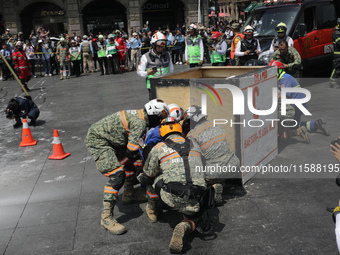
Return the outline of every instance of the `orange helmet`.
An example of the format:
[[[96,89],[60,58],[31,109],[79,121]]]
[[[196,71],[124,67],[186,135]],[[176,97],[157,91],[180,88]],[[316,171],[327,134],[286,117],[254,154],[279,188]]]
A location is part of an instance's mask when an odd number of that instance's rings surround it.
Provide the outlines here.
[[[160,136],[164,138],[166,136],[169,134],[174,133],[182,133],[182,128],[181,124],[176,121],[175,118],[171,117],[169,117],[162,120],[162,121],[159,128],[159,132]]]
[[[247,25],[244,30],[244,34],[253,34],[254,32],[254,30],[252,26],[248,25]]]

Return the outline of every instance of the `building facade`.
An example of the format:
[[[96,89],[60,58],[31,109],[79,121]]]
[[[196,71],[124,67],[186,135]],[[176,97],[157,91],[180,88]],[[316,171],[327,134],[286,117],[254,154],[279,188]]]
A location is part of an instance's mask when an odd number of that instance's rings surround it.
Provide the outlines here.
[[[208,25],[208,0],[0,0],[0,22],[2,31],[7,28],[11,29],[11,34],[15,34],[22,31],[28,37],[32,30],[36,30],[39,27],[43,27],[47,30],[50,30],[51,35],[57,36],[62,33],[82,35],[91,31],[104,33],[108,31],[112,32],[113,29],[124,29],[129,32],[132,26],[136,32],[143,27],[143,24],[147,23],[151,29],[165,28],[167,25],[171,28],[175,27],[177,23],[181,25],[197,22],[200,20],[203,25]]]

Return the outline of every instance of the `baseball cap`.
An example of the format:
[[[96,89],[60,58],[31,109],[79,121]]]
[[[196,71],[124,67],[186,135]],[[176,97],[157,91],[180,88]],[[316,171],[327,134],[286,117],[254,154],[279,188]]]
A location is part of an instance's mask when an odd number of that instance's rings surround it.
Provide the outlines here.
[[[220,35],[220,33],[218,32],[214,32],[212,38],[213,39],[217,39]]]
[[[240,24],[238,23],[233,23],[232,26],[233,29],[237,29],[240,28]]]

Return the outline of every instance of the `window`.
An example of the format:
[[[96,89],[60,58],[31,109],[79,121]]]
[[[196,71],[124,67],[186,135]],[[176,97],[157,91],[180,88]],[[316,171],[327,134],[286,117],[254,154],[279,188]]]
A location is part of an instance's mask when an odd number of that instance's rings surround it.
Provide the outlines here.
[[[311,32],[312,31],[317,29],[316,22],[316,7],[311,7],[306,9],[305,8],[304,15],[304,22],[306,25],[307,33]]]
[[[336,19],[335,8],[333,4],[327,4],[321,6],[322,19],[321,28],[325,29],[328,28],[334,28],[336,24]]]

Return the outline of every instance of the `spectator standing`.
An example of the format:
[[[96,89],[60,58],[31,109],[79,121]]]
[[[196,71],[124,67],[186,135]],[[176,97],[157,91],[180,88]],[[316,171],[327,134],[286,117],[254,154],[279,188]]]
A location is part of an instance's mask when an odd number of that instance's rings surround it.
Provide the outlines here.
[[[112,34],[110,37],[109,35],[109,42],[107,45],[106,49],[106,53],[108,61],[109,68],[111,69],[111,73],[114,74],[122,73],[121,69],[119,68],[117,56],[117,50],[116,48],[118,44],[114,41],[114,38]]]
[[[32,30],[30,35],[29,38],[29,39],[31,43],[32,47],[36,48],[38,42],[38,38],[35,33],[34,30]]]
[[[76,41],[72,40],[71,42],[71,46],[69,50],[70,56],[70,58],[72,62],[74,70],[76,77],[80,77],[80,69],[81,55],[80,46],[77,46],[77,45]]]
[[[82,52],[83,56],[83,69],[84,75],[86,72],[86,64],[88,64],[89,71],[91,70],[93,74],[94,70],[94,69],[92,61],[94,54],[93,46],[92,42],[88,41],[88,36],[86,35],[83,36],[83,41],[80,45],[80,52]]]
[[[6,28],[8,29],[6,29],[4,34],[2,34],[2,40],[4,43],[9,40],[10,36],[11,37],[10,33],[10,29]]]
[[[98,57],[98,49],[97,40],[98,39],[94,38],[90,41],[93,49],[93,63],[95,71],[99,70],[97,69]]]
[[[142,30],[142,34],[144,32],[147,34],[150,30],[147,24],[144,24],[144,26]]]
[[[4,43],[3,48],[1,51],[2,54],[9,64],[10,65],[12,66],[12,52],[7,44],[5,44]],[[3,81],[7,80],[9,77],[10,76],[10,72],[7,66],[3,60],[1,65],[2,67],[2,74],[1,76]]]
[[[40,39],[38,42],[38,44],[36,50],[37,52],[41,52],[43,53],[41,56],[42,59],[44,64],[45,70],[45,77],[48,76],[52,76],[51,62],[50,61],[51,55],[49,54],[50,52],[50,48],[48,40],[47,39],[45,43]]]
[[[25,46],[24,49],[24,50],[31,65],[31,72],[34,78],[36,78],[35,71],[35,65],[36,59],[34,47],[32,45],[30,41],[28,41]]]
[[[130,40],[131,52],[131,64],[130,68],[132,71],[137,69],[139,61],[140,51],[140,50],[142,46],[141,40],[139,38],[137,33],[135,32],[131,35],[133,35]]]
[[[108,64],[106,54],[106,42],[103,35],[99,35],[98,38],[99,39],[97,43],[98,49],[98,56],[99,64],[101,72],[101,75],[104,75],[104,68],[105,66],[105,71],[107,75],[109,74],[108,71]]]
[[[37,30],[38,33],[40,33],[39,37],[42,41],[43,39],[43,43],[48,37],[48,35],[50,32],[45,30],[43,27],[39,27]]]
[[[128,70],[126,71],[130,71],[129,68],[131,60],[131,49],[130,42],[127,37],[127,36],[123,34],[123,38],[126,45],[125,60],[125,66],[126,66]]]
[[[57,55],[58,61],[60,64],[60,80],[62,80],[66,77],[68,79],[70,78],[71,74],[70,61],[69,56],[70,58],[69,51],[69,47],[66,43],[65,37],[60,39],[60,43],[57,47]]]
[[[181,29],[177,29],[176,32],[176,34],[174,38],[174,44],[175,48],[176,56],[175,64],[183,64],[183,49],[185,38],[181,31]]]

